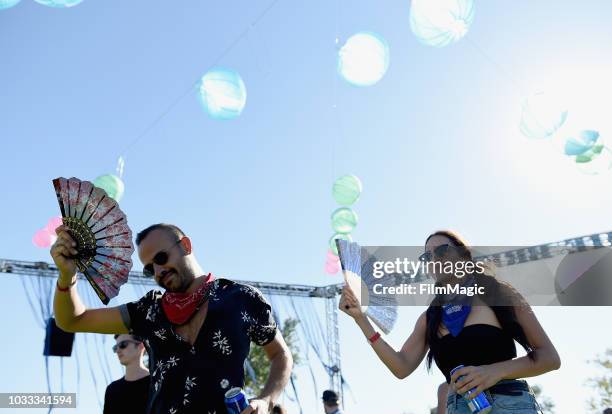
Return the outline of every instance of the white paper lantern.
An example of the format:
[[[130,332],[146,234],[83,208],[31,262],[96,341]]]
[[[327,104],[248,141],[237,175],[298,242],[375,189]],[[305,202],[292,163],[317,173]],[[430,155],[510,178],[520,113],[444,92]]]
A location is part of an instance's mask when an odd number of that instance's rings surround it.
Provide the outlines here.
[[[348,82],[356,86],[368,86],[373,85],[380,81],[387,71],[389,64],[389,46],[383,37],[373,32],[360,32],[350,37],[342,47],[339,52],[338,59],[338,73]]]
[[[410,25],[412,31],[420,42],[427,45],[437,47],[443,47],[455,42],[463,38],[469,29],[473,21],[474,15],[474,5],[473,0],[412,0],[410,12]]]

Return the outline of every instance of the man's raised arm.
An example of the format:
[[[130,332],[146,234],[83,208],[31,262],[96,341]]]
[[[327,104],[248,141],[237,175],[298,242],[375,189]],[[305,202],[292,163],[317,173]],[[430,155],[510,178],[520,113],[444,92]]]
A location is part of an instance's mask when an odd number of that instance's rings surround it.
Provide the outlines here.
[[[50,252],[60,274],[55,291],[54,300],[54,312],[57,325],[66,332],[91,332],[113,334],[128,333],[128,329],[123,321],[119,307],[91,309],[86,309],[81,300],[75,287],[77,278],[76,271],[76,264],[73,258],[77,253],[76,244],[68,232],[66,226],[60,226],[56,231],[58,237]]]

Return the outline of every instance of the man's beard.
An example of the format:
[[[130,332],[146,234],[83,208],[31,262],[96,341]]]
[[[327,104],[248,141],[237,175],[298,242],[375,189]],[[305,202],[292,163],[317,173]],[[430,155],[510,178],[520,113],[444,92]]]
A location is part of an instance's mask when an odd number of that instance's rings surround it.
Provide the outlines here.
[[[158,285],[163,288],[170,292],[180,292],[184,290],[184,278],[181,276],[183,272],[175,269],[171,269],[163,276]],[[178,284],[178,288],[171,288],[167,286],[168,279],[174,278]]]

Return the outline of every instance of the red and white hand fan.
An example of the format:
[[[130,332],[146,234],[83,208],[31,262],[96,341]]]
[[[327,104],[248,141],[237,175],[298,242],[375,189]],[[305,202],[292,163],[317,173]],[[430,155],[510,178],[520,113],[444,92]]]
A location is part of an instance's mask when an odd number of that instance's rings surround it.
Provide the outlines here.
[[[53,183],[61,211],[63,224],[69,228],[69,232],[77,244],[76,249],[79,253],[74,257],[78,269],[88,280],[103,303],[108,304],[109,300],[118,294],[120,286],[127,282],[132,263],[131,257],[134,250],[131,231],[128,226],[126,216],[120,209],[116,201],[109,197],[103,189],[94,186],[91,182],[83,181],[73,177],[69,179],[61,178],[54,179]]]

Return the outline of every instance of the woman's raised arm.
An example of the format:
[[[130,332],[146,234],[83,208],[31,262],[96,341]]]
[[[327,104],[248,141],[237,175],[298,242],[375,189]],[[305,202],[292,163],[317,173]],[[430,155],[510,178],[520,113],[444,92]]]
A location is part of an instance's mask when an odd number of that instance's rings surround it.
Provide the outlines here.
[[[379,358],[396,377],[402,379],[408,376],[419,366],[426,354],[428,347],[426,343],[426,316],[424,311],[418,319],[416,323],[413,331],[405,342],[400,351],[397,351],[382,338],[376,339],[371,345]],[[372,338],[377,332],[361,309],[360,303],[351,288],[347,285],[343,289],[339,305],[340,310],[346,313],[353,318],[364,334],[367,339]]]

